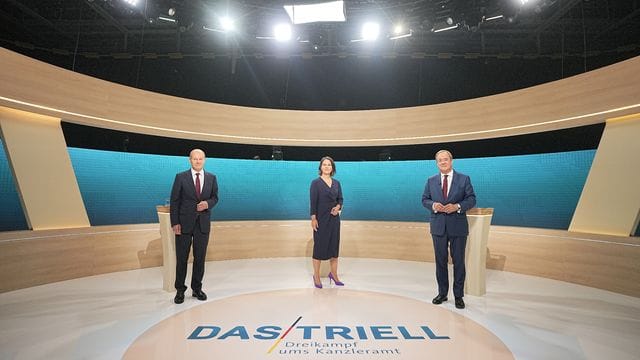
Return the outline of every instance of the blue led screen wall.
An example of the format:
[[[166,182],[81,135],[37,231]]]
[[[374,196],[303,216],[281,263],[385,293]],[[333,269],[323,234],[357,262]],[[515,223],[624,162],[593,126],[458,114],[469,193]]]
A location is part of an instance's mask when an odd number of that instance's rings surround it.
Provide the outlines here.
[[[491,207],[495,209],[492,225],[501,225],[567,229],[578,201],[595,154],[595,149],[569,152],[481,158],[454,159],[454,169],[471,176],[477,197],[477,207]],[[69,152],[89,217],[92,225],[151,223],[158,221],[155,206],[168,200],[175,173],[189,169],[188,156],[153,155],[70,148]],[[247,160],[207,158],[205,169],[218,176],[220,202],[213,212],[213,220],[284,220],[309,219],[309,184],[317,175],[318,161],[293,161]],[[410,221],[427,221],[427,211],[422,207],[421,197],[426,179],[438,171],[434,160],[405,161],[336,162],[337,178],[342,184],[345,202],[342,218],[346,220]]]
[[[27,223],[16,187],[7,156],[5,152],[2,140],[0,140],[0,227],[0,231],[21,230],[29,229]]]

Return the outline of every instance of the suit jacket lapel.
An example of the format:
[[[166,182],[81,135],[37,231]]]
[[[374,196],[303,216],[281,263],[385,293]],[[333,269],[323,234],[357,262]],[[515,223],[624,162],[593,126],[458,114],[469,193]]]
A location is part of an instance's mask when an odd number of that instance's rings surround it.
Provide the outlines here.
[[[453,185],[450,189],[448,198],[450,198],[454,197],[458,193],[461,188],[460,186],[461,180],[459,175],[454,171],[452,175],[453,181]]]
[[[202,188],[201,197],[202,199],[207,198],[211,191],[212,182],[211,178],[207,175],[207,173],[203,171],[203,177],[204,183]]]
[[[442,191],[442,179],[440,173],[437,174],[435,181],[436,185],[436,189],[433,189],[435,193],[433,197],[436,202],[444,203],[444,199]]]

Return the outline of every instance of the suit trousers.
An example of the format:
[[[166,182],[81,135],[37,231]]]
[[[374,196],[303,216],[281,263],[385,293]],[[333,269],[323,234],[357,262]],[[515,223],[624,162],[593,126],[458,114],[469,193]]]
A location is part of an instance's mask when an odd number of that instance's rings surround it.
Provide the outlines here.
[[[436,276],[438,284],[438,295],[447,296],[449,289],[448,264],[449,247],[453,264],[454,275],[453,292],[455,297],[464,297],[464,283],[466,274],[465,263],[465,251],[467,236],[448,236],[447,234],[440,236],[432,234],[436,264]]]
[[[208,217],[198,216],[192,234],[187,234],[183,233],[175,237],[176,247],[176,273],[175,286],[176,290],[184,292],[187,288],[185,284],[188,260],[191,246],[193,243],[193,255],[194,259],[192,269],[191,288],[194,292],[202,289],[202,279],[204,275],[205,261],[209,237],[209,233],[201,232],[200,221],[208,221]]]

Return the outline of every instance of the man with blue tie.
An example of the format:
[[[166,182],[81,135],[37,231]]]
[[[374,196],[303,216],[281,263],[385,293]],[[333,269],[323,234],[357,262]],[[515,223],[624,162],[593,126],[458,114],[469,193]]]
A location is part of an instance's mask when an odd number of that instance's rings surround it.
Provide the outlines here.
[[[466,211],[476,205],[476,197],[469,177],[452,169],[453,159],[451,152],[447,150],[441,150],[436,153],[435,158],[440,173],[428,178],[422,197],[423,206],[430,211],[430,231],[433,241],[436,266],[436,276],[438,284],[438,294],[431,302],[436,305],[448,300],[449,283],[448,272],[448,256],[450,250],[454,271],[454,277],[453,290],[456,308],[465,309],[464,297],[465,266],[465,249],[467,238],[469,232]]]
[[[172,228],[175,235],[176,253],[176,272],[175,287],[177,291],[174,301],[177,305],[184,302],[184,294],[187,289],[185,282],[188,261],[191,244],[193,244],[193,267],[191,283],[192,296],[202,301],[206,300],[207,296],[202,290],[202,280],[204,272],[206,254],[211,224],[211,209],[218,203],[218,186],[216,176],[211,173],[204,171],[205,153],[199,149],[195,149],[190,152],[189,160],[191,165],[191,169],[177,174],[172,188],[170,202],[170,216]]]

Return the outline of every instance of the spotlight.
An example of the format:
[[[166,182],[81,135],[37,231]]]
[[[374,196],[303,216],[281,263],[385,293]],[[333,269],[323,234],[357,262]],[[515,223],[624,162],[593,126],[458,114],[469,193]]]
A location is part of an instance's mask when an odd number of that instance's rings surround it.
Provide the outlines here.
[[[392,159],[391,152],[389,149],[383,149],[378,155],[378,160],[381,161],[389,161]]]
[[[329,1],[331,2],[326,2],[311,4],[289,5],[285,5],[283,6],[293,24],[299,24],[317,22],[344,22],[346,19],[343,1]]]
[[[283,152],[280,146],[273,146],[272,151],[272,160],[283,160]]]
[[[174,16],[176,12],[175,8],[169,8],[167,12],[169,16]]]
[[[291,39],[292,35],[292,30],[290,25],[288,24],[279,24],[274,27],[274,36],[276,41],[283,42],[288,41]]]
[[[123,1],[131,6],[135,6],[134,7],[137,5],[138,1],[138,0],[125,0]]]
[[[226,16],[219,18],[220,27],[221,26],[223,31],[228,31],[226,32],[232,31],[235,29],[235,25],[234,21],[230,18]]]
[[[379,35],[380,29],[380,27],[378,23],[368,22],[363,25],[362,30],[362,39],[366,41],[373,41],[377,39]]]
[[[235,23],[233,19],[227,16],[225,16],[217,18],[217,21],[218,25],[214,27],[207,27],[209,26],[205,25],[202,27],[204,30],[221,33],[230,33],[234,31],[236,26],[235,27]]]
[[[390,36],[389,39],[392,40],[409,37],[412,36],[412,32],[410,28],[408,31],[405,31],[403,25],[399,24],[394,27],[393,32],[393,36]]]
[[[326,36],[324,32],[317,30],[319,31],[314,31],[309,34],[309,39],[310,43],[314,46],[312,48],[317,52],[316,47],[319,51],[321,45],[322,47],[325,43]]]

